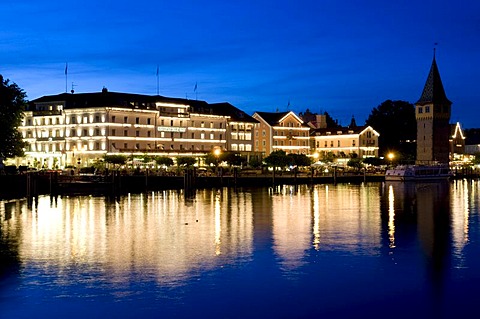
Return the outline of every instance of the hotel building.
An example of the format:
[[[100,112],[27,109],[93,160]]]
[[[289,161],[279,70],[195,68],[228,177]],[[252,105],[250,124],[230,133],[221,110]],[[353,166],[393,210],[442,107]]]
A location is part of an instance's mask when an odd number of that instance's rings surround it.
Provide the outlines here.
[[[356,156],[359,158],[378,157],[378,149],[379,151],[378,141],[379,133],[374,130],[371,126],[356,126],[354,120],[352,120],[352,124],[348,127],[322,128],[314,129],[311,134],[312,138],[312,151],[318,154],[320,159],[327,157],[329,153],[333,154],[336,158],[350,158]]]
[[[254,148],[255,152],[259,152],[264,156],[268,156],[272,151],[282,150],[288,153],[302,154],[309,155],[310,151],[309,139],[310,127],[303,122],[293,111],[286,112],[255,112],[253,116],[260,124],[254,127],[255,135],[254,139],[255,143]]]
[[[105,155],[122,154],[133,156],[151,155],[172,157],[189,156],[200,158],[216,148],[226,151],[252,152],[253,148],[253,130],[258,122],[250,116],[228,103],[209,104],[203,101],[134,94],[110,92],[105,87],[101,92],[89,93],[61,94],[41,97],[30,102],[25,114],[22,125],[19,129],[25,139],[29,144],[22,159],[17,159],[17,165],[25,165],[41,168],[63,168],[70,165],[80,167],[88,166]]]

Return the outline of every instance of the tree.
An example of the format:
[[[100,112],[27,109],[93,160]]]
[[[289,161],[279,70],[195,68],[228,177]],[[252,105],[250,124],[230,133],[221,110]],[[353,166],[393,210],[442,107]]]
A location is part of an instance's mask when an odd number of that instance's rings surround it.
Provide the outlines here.
[[[397,153],[398,157],[404,160],[414,160],[416,156],[416,145],[415,143],[417,131],[414,105],[405,101],[395,101],[387,100],[372,110],[366,122],[369,125],[379,133],[379,153],[385,156],[388,152],[393,151]]]
[[[171,157],[161,156],[157,156],[153,158],[155,159],[153,160],[157,163],[156,164],[161,166],[163,165],[169,167],[167,166],[172,166],[174,164],[173,159],[169,158]]]
[[[290,160],[290,165],[299,166],[299,167],[304,166],[309,166],[313,163],[312,162],[311,158],[310,158],[304,154],[295,154],[292,153],[287,155],[287,156]]]
[[[290,163],[290,161],[286,154],[284,150],[279,150],[273,152],[268,156],[264,158],[264,162],[270,167],[274,168],[278,167],[282,168],[288,166]]]
[[[189,167],[194,165],[196,162],[196,158],[194,157],[190,157],[186,156],[188,157],[178,157],[177,160],[177,166],[185,166]]]
[[[105,155],[104,160],[107,164],[108,163],[116,165],[124,165],[127,161],[127,156],[118,154],[120,155]]]
[[[361,169],[363,167],[362,160],[358,158],[352,158],[347,162],[347,166],[348,166],[357,170]]]
[[[256,157],[252,157],[249,162],[248,165],[253,168],[258,168],[262,166],[262,161],[260,160]]]
[[[246,162],[246,158],[242,156],[238,153],[232,152],[226,152],[222,154],[221,159],[221,160],[226,162],[231,166],[239,166]]]
[[[26,105],[26,93],[14,83],[10,83],[9,79],[5,80],[1,74],[0,77],[0,167],[3,167],[3,159],[24,155],[24,149],[27,145],[18,129],[21,123]]]

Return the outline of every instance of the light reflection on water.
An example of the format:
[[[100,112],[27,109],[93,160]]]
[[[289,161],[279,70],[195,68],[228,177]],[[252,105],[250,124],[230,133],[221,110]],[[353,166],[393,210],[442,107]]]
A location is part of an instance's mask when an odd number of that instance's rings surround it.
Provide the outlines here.
[[[41,197],[31,205],[23,200],[0,203],[0,254],[5,262],[0,271],[1,278],[13,280],[10,286],[0,285],[0,307],[9,299],[9,315],[29,314],[28,304],[45,306],[74,303],[80,308],[89,302],[102,304],[98,311],[111,311],[109,304],[121,305],[122,315],[129,317],[137,313],[161,310],[170,315],[191,317],[193,304],[214,317],[260,316],[266,314],[305,316],[347,311],[339,305],[349,303],[365,308],[372,303],[391,298],[411,300],[401,293],[409,292],[414,303],[437,303],[435,295],[427,292],[433,289],[443,297],[449,292],[445,287],[459,285],[450,278],[471,278],[474,268],[480,264],[480,260],[470,258],[469,249],[479,249],[478,181],[455,181],[449,184],[424,184],[378,183],[355,185],[284,186],[275,188],[198,190],[194,198],[185,198],[182,191],[165,191],[126,196],[113,200],[97,197]],[[264,309],[254,313],[237,305],[236,299]],[[214,299],[224,305],[213,310],[207,307]],[[275,303],[279,309],[269,313],[268,308]],[[420,312],[431,313],[431,308],[420,308]]]

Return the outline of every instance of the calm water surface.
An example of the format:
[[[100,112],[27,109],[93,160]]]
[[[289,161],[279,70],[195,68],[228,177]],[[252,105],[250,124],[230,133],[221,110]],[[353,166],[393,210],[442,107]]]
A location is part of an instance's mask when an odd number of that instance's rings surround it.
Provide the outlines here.
[[[352,317],[359,318],[452,318],[475,314],[480,296],[480,248],[479,181],[464,181],[435,184],[370,183],[359,185],[326,185],[268,188],[201,190],[191,199],[177,190],[125,196],[113,201],[102,197],[41,197],[31,204],[24,200],[0,202],[0,318],[68,317],[73,318],[336,318]]]

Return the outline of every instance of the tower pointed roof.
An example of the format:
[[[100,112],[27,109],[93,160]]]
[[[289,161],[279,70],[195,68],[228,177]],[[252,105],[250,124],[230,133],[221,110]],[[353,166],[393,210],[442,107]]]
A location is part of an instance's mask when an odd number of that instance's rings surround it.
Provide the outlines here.
[[[423,105],[431,103],[438,104],[446,104],[451,105],[452,103],[446,96],[437,65],[435,57],[435,50],[434,55],[432,63],[428,77],[423,90],[422,94],[420,98],[415,104]]]

